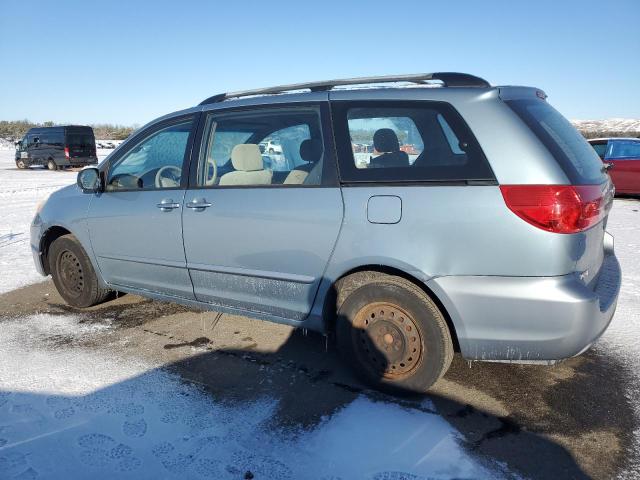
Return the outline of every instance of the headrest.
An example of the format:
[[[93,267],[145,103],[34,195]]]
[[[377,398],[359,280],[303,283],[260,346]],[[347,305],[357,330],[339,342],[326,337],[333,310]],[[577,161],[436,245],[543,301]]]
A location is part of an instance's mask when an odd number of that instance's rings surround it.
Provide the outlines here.
[[[302,141],[300,145],[300,156],[304,161],[312,163],[319,161],[322,155],[323,151],[323,146],[321,141],[317,139],[307,139]]]
[[[374,147],[377,152],[383,153],[396,152],[400,150],[399,142],[397,136],[393,130],[388,128],[383,128],[376,131],[373,138]]]
[[[259,171],[264,169],[263,160],[259,148],[257,144],[238,144],[232,149],[231,156],[232,165],[236,171]]]

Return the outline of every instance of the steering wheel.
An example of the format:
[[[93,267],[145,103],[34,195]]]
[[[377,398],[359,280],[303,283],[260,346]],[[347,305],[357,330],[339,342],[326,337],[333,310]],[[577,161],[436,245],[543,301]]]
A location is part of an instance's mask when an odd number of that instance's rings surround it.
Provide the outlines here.
[[[205,184],[206,186],[210,186],[215,185],[215,184],[217,177],[217,165],[214,159],[212,158],[208,158],[207,161],[207,170],[205,174]],[[211,178],[207,178],[208,176],[209,170],[209,166],[213,167],[213,174]]]
[[[178,187],[180,183],[181,173],[181,168],[171,165],[167,165],[160,168],[157,172],[155,178],[155,185],[157,188]],[[170,176],[164,176],[164,173],[171,171]]]

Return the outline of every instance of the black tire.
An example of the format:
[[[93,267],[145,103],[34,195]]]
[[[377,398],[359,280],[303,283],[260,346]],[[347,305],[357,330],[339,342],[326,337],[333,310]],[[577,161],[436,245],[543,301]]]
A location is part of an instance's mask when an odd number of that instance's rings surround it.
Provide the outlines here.
[[[453,343],[446,320],[436,304],[425,292],[413,283],[401,277],[375,272],[359,272],[342,279],[336,285],[337,297],[336,339],[341,355],[363,380],[374,388],[396,394],[413,394],[426,392],[449,369],[454,353]]]
[[[61,296],[69,305],[80,308],[86,308],[101,303],[107,299],[111,292],[107,289],[101,287],[94,269],[86,253],[79,242],[74,236],[69,234],[58,238],[50,245],[48,256],[49,268],[56,288]]]
[[[274,154],[275,152],[276,151],[272,148],[269,148],[269,154]]]
[[[52,171],[58,170],[58,166],[53,159],[49,159],[47,162],[47,168]]]
[[[24,169],[28,168],[29,165],[22,159],[17,159],[16,161],[16,165],[18,169]]]

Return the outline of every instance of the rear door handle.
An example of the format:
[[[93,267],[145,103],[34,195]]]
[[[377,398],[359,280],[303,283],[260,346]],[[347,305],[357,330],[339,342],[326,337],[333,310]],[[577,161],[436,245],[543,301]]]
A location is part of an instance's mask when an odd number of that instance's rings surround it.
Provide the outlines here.
[[[204,209],[212,206],[213,205],[205,200],[207,199],[195,199],[190,202],[188,202],[185,206],[188,208],[198,211],[204,210]]]
[[[166,212],[172,211],[172,210],[180,207],[180,203],[176,203],[171,199],[163,199],[157,205],[157,206],[161,211]]]

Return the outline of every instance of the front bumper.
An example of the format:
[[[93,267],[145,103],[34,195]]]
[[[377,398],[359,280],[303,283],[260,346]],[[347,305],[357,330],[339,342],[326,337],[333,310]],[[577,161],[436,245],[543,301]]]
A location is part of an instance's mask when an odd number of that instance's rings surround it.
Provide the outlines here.
[[[613,238],[606,233],[604,258],[596,281],[590,288],[575,274],[552,277],[512,277],[478,276],[442,277],[431,280],[427,284],[441,300],[450,316],[455,328],[463,357],[472,360],[490,360],[522,362],[547,362],[579,355],[591,346],[605,331],[614,315],[621,283],[621,270],[613,248]]]
[[[42,253],[40,247],[42,236],[44,234],[43,227],[39,214],[36,215],[30,226],[30,244],[35,266],[37,272],[41,275],[46,276],[47,274],[44,269]]]

